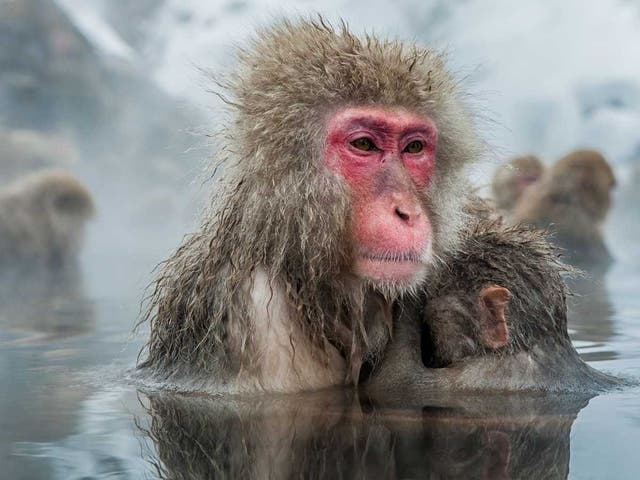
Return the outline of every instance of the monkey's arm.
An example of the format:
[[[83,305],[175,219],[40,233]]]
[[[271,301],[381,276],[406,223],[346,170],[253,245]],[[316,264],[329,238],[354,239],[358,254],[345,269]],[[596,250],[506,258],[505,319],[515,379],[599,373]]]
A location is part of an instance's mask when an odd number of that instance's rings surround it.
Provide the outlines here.
[[[420,325],[414,315],[401,314],[393,327],[393,337],[378,368],[374,371],[371,377],[364,385],[365,392],[373,396],[383,396],[387,399],[394,395],[414,397],[431,395],[444,387],[447,381],[448,373],[446,368],[436,369],[429,369],[424,366],[421,356],[421,336]]]

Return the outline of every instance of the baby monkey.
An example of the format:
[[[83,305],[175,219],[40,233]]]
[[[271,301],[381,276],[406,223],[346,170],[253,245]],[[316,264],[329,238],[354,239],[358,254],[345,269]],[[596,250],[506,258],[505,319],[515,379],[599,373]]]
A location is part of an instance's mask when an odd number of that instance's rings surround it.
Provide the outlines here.
[[[619,380],[595,370],[582,361],[572,344],[567,330],[566,287],[560,274],[572,271],[558,262],[558,255],[541,232],[523,225],[506,225],[488,215],[478,215],[475,226],[465,233],[457,251],[443,261],[443,268],[436,272],[420,294],[395,303],[393,309],[393,337],[383,359],[374,369],[367,387],[372,397],[385,399],[394,392],[405,397],[413,395],[417,397],[450,391],[521,391],[594,392],[621,384]]]
[[[425,366],[433,368],[446,367],[468,357],[475,357],[506,346],[509,341],[509,330],[507,320],[507,308],[511,295],[508,289],[497,285],[486,285],[479,290],[473,291],[473,285],[469,285],[469,289],[460,289],[439,297],[429,300],[424,311],[422,338],[422,355]]]

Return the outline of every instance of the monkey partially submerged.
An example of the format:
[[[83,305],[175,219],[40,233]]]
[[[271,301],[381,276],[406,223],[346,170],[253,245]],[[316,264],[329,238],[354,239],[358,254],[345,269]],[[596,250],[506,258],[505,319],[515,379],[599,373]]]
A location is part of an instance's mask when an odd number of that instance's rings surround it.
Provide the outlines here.
[[[303,21],[296,24],[286,23],[261,33],[251,49],[241,52],[238,73],[229,80],[229,104],[236,115],[226,134],[227,146],[223,153],[224,177],[199,231],[187,239],[165,265],[152,294],[149,315],[151,335],[141,367],[163,381],[181,388],[239,391],[293,391],[319,388],[356,381],[351,363],[354,352],[370,351],[371,326],[365,320],[365,309],[372,295],[390,300],[402,292],[415,290],[435,267],[437,258],[456,248],[459,234],[467,220],[461,209],[467,189],[461,168],[477,157],[481,146],[453,77],[446,71],[443,57],[431,51],[371,37],[359,40],[344,27],[337,31],[321,22]]]
[[[598,152],[591,150],[576,150],[557,161],[544,175],[538,184],[524,192],[514,211],[512,221],[517,222],[524,222],[540,228],[549,228],[553,234],[551,238],[553,242],[564,249],[566,261],[573,265],[589,269],[605,269],[612,263],[612,257],[604,242],[602,229],[611,205],[611,193],[616,183],[612,169],[604,157]]]
[[[492,194],[496,207],[505,214],[510,215],[525,191],[538,182],[544,173],[544,166],[538,157],[531,155],[527,155],[515,158],[497,168],[492,181]]]
[[[445,390],[520,391],[561,391],[592,392],[622,384],[618,379],[594,370],[582,361],[572,345],[567,331],[566,290],[561,274],[568,271],[557,261],[557,255],[540,232],[523,226],[504,227],[499,222],[480,220],[464,237],[458,251],[445,261],[447,266],[426,286],[426,292],[414,300],[399,305],[393,340],[380,367],[369,382],[371,391],[386,394],[395,390],[410,395]]]
[[[14,262],[48,266],[58,266],[75,260],[81,246],[86,223],[93,215],[95,210],[93,198],[83,184],[66,172],[54,170],[45,170],[21,178],[0,189],[0,263],[4,264]]]
[[[476,214],[465,211],[468,188],[462,168],[477,158],[482,147],[453,77],[446,71],[443,57],[429,50],[371,37],[357,38],[344,27],[337,31],[321,22],[284,23],[260,34],[250,49],[241,52],[238,72],[228,80],[229,104],[235,116],[226,133],[227,144],[222,154],[223,178],[199,231],[189,237],[164,265],[152,291],[148,313],[151,335],[139,367],[141,372],[172,388],[238,392],[265,391],[293,392],[356,383],[361,376],[360,364],[376,367],[384,353],[392,321],[390,305],[404,295],[446,284],[447,263],[461,258],[460,241],[472,237],[470,221]],[[565,315],[563,298],[547,303],[545,283],[529,283],[528,270],[520,271],[521,250],[508,248],[502,261],[509,265],[522,293],[531,288],[529,301],[541,310],[547,304],[560,319]],[[411,362],[397,365],[393,376],[416,370]],[[552,261],[539,268],[558,277],[558,267]],[[566,327],[563,333],[548,339],[552,347],[566,335]],[[413,344],[400,346],[412,354]]]

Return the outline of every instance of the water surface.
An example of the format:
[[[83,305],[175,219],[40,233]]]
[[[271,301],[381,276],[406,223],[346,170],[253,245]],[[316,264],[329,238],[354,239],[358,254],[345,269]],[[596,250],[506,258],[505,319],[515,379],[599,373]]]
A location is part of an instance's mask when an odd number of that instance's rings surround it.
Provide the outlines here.
[[[182,395],[138,389],[124,374],[133,363],[145,335],[129,336],[152,267],[178,239],[169,237],[150,248],[142,244],[109,248],[90,236],[87,250],[78,269],[45,276],[22,271],[4,275],[0,311],[0,477],[13,479],[168,478],[562,478],[635,478],[640,470],[640,389],[632,387],[591,398],[577,396],[487,395],[421,398],[392,403],[369,399],[346,390],[303,395],[217,398],[200,395]],[[630,378],[640,376],[640,265],[619,262],[605,276],[575,283],[576,296],[571,303],[571,334],[582,356],[597,368]]]

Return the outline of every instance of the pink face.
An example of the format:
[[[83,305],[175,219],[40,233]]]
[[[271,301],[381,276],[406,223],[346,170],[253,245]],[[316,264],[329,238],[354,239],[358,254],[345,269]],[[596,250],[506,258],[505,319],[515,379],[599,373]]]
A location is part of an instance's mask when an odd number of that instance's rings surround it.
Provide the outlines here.
[[[357,253],[354,270],[357,275],[378,282],[402,286],[410,285],[422,279],[431,253],[431,225],[421,199],[433,176],[438,133],[434,121],[402,110],[374,107],[353,107],[339,111],[328,120],[325,160],[329,168],[343,177],[352,190],[354,197],[352,230]]]
[[[540,179],[540,175],[526,175],[518,177],[517,181],[519,190],[522,191],[538,181]]]

